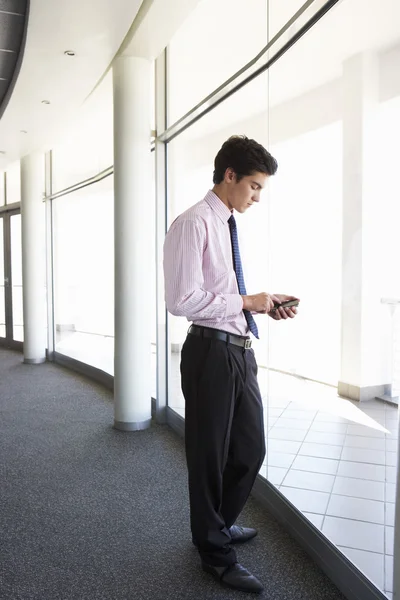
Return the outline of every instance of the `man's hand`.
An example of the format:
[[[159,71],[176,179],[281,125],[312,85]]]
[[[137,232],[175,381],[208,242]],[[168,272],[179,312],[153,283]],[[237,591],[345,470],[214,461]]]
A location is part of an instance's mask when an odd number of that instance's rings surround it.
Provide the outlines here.
[[[288,307],[284,308],[280,307],[272,311],[268,311],[269,316],[275,320],[278,320],[290,318],[294,318],[298,311],[296,307]],[[270,296],[274,303],[275,304],[281,304],[284,302],[295,300],[299,300],[297,297],[280,294],[276,294]]]
[[[270,312],[274,306],[274,297],[269,294],[263,292],[258,294],[247,296],[242,296],[243,300],[243,309],[253,312],[261,313],[266,314]]]

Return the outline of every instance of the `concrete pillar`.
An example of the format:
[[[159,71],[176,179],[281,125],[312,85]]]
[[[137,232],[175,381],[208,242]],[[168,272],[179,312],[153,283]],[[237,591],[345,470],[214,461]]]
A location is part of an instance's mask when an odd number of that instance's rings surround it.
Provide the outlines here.
[[[390,378],[388,351],[390,347],[389,330],[387,326],[387,316],[381,304],[382,287],[380,283],[382,259],[379,238],[384,232],[379,197],[379,175],[376,156],[378,150],[376,142],[376,113],[378,106],[379,76],[377,55],[366,53],[352,57],[343,64],[343,229],[342,252],[342,332],[341,372],[338,390],[341,395],[356,400],[368,400],[384,394]]]
[[[44,154],[37,152],[21,159],[21,205],[23,300],[24,332],[24,362],[30,364],[39,364],[46,361],[46,307],[45,284],[45,211],[43,200],[45,188],[45,163]]]
[[[151,418],[151,305],[149,296],[151,288],[151,212],[149,206],[151,190],[150,137],[150,88],[151,62],[146,59],[133,57],[118,58],[113,67],[114,107],[114,157],[115,231],[115,318],[114,427],[128,431],[144,429],[150,426]]]

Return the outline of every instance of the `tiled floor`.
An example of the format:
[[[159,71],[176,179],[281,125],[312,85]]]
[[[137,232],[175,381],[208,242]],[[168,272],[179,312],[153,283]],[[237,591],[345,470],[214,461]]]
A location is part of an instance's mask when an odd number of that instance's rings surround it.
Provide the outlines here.
[[[267,478],[372,581],[391,598],[393,570],[393,548],[398,425],[398,408],[376,401],[354,403],[338,397],[335,388],[260,369],[259,380],[264,401],[267,456],[260,473]],[[65,336],[59,341],[57,350],[113,374],[113,339],[74,334]],[[184,402],[180,388],[179,369],[179,354],[171,358],[171,376],[169,394],[171,408],[184,417]],[[152,357],[152,392],[155,397],[155,381],[156,365],[154,351]]]
[[[265,409],[268,416],[266,434],[269,451],[263,473],[294,505],[307,514],[308,518],[334,543],[383,591],[392,593],[394,514],[396,466],[397,462],[397,428],[398,408],[375,401],[361,404],[354,403],[338,398],[334,390],[321,386],[321,399],[318,406],[315,402],[318,386],[297,380],[296,401],[291,400],[292,388],[285,399],[281,396],[285,386],[282,377],[271,375],[269,401]],[[276,441],[285,442],[285,446],[276,447]],[[275,397],[274,390],[279,388],[279,398]]]

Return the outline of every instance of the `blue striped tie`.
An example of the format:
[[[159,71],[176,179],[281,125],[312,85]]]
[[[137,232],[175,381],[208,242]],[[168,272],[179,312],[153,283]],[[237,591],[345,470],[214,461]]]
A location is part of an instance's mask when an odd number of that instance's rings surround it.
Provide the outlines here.
[[[239,292],[240,295],[247,295],[244,279],[239,248],[237,229],[236,222],[233,214],[228,221],[230,229],[232,248],[234,267],[238,284]],[[251,312],[247,310],[243,310],[250,331],[257,339],[259,338],[257,326]]]

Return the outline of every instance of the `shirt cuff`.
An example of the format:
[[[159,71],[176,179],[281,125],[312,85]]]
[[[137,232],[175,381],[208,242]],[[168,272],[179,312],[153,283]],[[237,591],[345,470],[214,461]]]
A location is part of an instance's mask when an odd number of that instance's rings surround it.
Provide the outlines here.
[[[226,317],[231,318],[236,316],[240,314],[243,310],[243,299],[241,295],[237,294],[224,294],[226,301]]]

